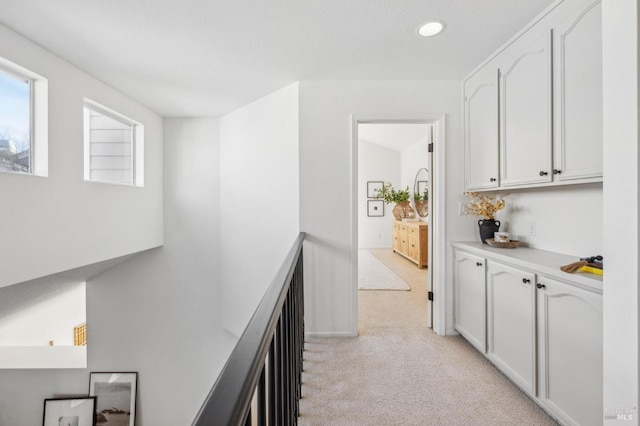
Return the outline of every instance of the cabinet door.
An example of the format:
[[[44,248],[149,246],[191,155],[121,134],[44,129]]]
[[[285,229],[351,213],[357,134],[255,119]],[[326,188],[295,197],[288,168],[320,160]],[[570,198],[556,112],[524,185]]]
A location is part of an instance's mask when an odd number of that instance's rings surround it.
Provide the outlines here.
[[[493,64],[489,64],[477,72],[464,83],[465,131],[465,187],[469,190],[478,189],[495,188],[499,185],[498,166],[499,129],[498,122],[498,70]]]
[[[501,129],[500,144],[501,186],[518,186],[539,183],[550,182],[552,178],[552,166],[551,162],[552,136],[551,115],[552,107],[551,84],[551,32],[532,32],[524,35],[504,52],[500,60],[503,65],[500,70]]]
[[[545,406],[567,424],[586,425],[602,425],[603,414],[602,401],[603,350],[602,299],[601,295],[550,279],[540,278],[537,293],[538,306],[540,393],[539,398]]]
[[[400,240],[399,245],[399,249],[398,251],[406,256],[407,254],[408,256],[408,238],[406,230],[402,230],[398,235]]]
[[[407,256],[411,259],[415,261],[417,263],[419,263],[419,257],[418,259],[419,251],[419,240],[417,235],[413,235],[409,234],[407,237],[408,248],[407,249]]]
[[[400,251],[400,232],[398,227],[395,223],[393,229],[393,241],[392,243],[393,247],[393,251],[398,252]]]
[[[455,325],[457,330],[474,346],[483,353],[486,351],[485,324],[485,259],[462,252],[456,251],[455,256]]]
[[[535,278],[534,274],[493,262],[488,260],[487,279],[487,319],[488,343],[487,354],[504,373],[534,397],[536,391],[535,362]]]
[[[566,21],[554,27],[554,90],[555,108],[554,171],[554,179],[562,181],[602,177],[603,132],[602,85],[602,13],[600,0],[592,2]]]

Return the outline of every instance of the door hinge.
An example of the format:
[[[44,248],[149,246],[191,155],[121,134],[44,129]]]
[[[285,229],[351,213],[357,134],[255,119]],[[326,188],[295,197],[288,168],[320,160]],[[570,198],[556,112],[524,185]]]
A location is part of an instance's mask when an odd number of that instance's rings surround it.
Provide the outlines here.
[[[431,291],[429,291],[428,294],[428,299],[429,301],[433,301],[434,299],[434,293]]]
[[[429,143],[428,146],[428,151],[429,153],[433,153],[434,148],[434,144],[433,143]]]

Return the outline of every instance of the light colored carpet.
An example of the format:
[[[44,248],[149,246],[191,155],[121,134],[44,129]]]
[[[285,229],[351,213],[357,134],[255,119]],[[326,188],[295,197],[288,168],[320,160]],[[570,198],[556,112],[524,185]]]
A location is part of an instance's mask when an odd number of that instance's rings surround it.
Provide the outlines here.
[[[412,292],[359,291],[360,336],[356,338],[307,338],[302,391],[300,425],[339,425],[554,425],[554,421],[476,351],[461,337],[438,337],[425,327],[426,293],[426,272],[390,250],[372,250],[373,254],[404,279],[412,288]]]
[[[358,255],[358,286],[359,290],[410,290],[410,287],[395,273],[374,256],[373,256],[369,250],[359,250]]]

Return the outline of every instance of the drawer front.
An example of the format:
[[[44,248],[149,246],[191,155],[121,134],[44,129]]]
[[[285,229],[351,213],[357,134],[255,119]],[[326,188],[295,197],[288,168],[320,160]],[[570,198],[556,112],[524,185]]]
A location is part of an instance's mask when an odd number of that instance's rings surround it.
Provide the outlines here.
[[[408,235],[411,235],[418,236],[420,231],[419,227],[406,226]]]

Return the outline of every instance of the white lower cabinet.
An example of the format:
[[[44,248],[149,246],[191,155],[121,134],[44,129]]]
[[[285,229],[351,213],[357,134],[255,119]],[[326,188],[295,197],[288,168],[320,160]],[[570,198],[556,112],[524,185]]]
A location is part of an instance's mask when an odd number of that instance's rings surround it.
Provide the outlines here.
[[[522,253],[530,253],[532,258],[549,259],[551,253],[519,248],[513,262],[506,256],[497,254],[469,243],[455,243],[455,276],[454,283],[455,327],[469,342],[479,350],[501,371],[563,425],[599,425],[603,423],[603,338],[601,280],[566,274],[550,274],[549,265],[539,266],[522,260]],[[459,249],[468,245],[475,249],[470,253]],[[560,256],[559,265],[569,263],[565,257]]]
[[[494,363],[498,367],[523,389],[533,396],[535,392],[536,379],[535,368],[536,327],[535,318],[535,275],[531,273],[497,263],[493,261],[488,261],[487,274],[487,293],[488,317],[487,321],[488,339],[487,355]]]
[[[539,374],[540,386],[539,399],[547,409],[568,424],[577,425],[600,425],[603,421],[603,347],[602,296],[552,279],[542,278],[538,282],[537,300],[538,304],[539,354]]]
[[[455,327],[471,344],[484,353],[486,349],[485,304],[485,259],[480,257],[461,252],[456,252],[455,261],[455,272],[456,276],[455,283]]]

